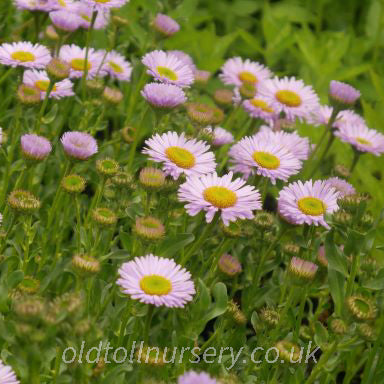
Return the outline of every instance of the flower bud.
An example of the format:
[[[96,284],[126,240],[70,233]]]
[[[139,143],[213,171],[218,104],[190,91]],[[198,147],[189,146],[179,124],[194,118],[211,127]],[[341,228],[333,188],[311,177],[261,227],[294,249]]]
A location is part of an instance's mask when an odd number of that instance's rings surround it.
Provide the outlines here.
[[[336,318],[335,318],[330,321],[330,327],[332,331],[336,334],[340,335],[344,335],[347,331],[347,326],[343,320]]]
[[[94,78],[96,79],[90,79],[86,81],[86,86],[87,88],[91,93],[93,95],[96,97],[100,96],[103,93],[104,89],[104,84],[102,80],[98,78]]]
[[[348,309],[353,316],[358,320],[365,321],[374,319],[376,316],[377,309],[370,299],[364,297],[359,295],[354,296],[347,297],[346,304]]]
[[[321,245],[318,250],[317,256],[317,260],[321,266],[325,267],[326,269],[328,266],[328,261],[326,257],[325,250],[325,249],[324,245]]]
[[[347,212],[343,211],[339,211],[335,213],[334,213],[332,217],[333,221],[337,224],[345,226],[349,226],[352,222],[353,218],[351,214]]]
[[[374,341],[377,337],[375,333],[375,331],[370,325],[365,323],[360,323],[362,324],[358,324],[357,329],[359,333],[365,340],[370,341]]]
[[[16,190],[11,192],[8,198],[8,203],[11,208],[21,213],[29,214],[36,210],[40,208],[41,203],[33,194],[27,191],[21,190]]]
[[[339,164],[335,166],[334,171],[335,175],[341,178],[348,179],[350,175],[349,169],[345,166],[341,164]]]
[[[202,126],[206,126],[214,124],[215,120],[215,108],[206,104],[198,103],[186,103],[187,114],[191,121],[196,124]]]
[[[101,267],[100,268],[100,264],[98,260],[88,255],[84,254],[79,254],[74,256],[72,260],[72,264],[75,270],[76,270],[81,274],[95,274],[99,272]]]
[[[113,15],[112,18],[112,22],[117,26],[122,26],[122,27],[130,25],[129,24],[129,20],[118,15]]]
[[[161,347],[152,347],[145,345],[144,344],[143,348],[138,349],[135,354],[137,362],[141,364],[147,364],[153,366],[162,366],[165,364],[164,359],[165,356],[164,351]]]
[[[50,62],[47,65],[46,70],[49,77],[51,81],[56,82],[63,80],[69,77],[70,71],[70,65],[66,62],[61,59],[57,58],[52,58]]]
[[[86,182],[84,178],[80,176],[75,174],[71,174],[64,177],[61,182],[61,186],[66,192],[71,193],[79,193],[83,192],[86,186]]]
[[[298,345],[292,342],[286,340],[282,340],[278,342],[277,342],[275,346],[278,349],[279,353],[279,357],[280,357],[285,361],[289,363],[292,362],[297,362],[301,359],[302,355],[302,351]]]
[[[153,241],[161,239],[165,234],[165,228],[161,221],[153,217],[149,216],[150,217],[140,217],[136,218],[135,226],[134,227],[134,231],[137,235],[145,240]]]
[[[133,178],[131,174],[127,172],[119,171],[111,178],[112,183],[117,186],[124,187],[132,187],[133,182]]]
[[[241,273],[242,269],[241,263],[235,258],[232,256],[228,254],[223,254],[220,258],[218,262],[218,267],[220,271],[224,274],[229,277],[233,277]]]
[[[29,276],[24,276],[24,279],[17,285],[17,289],[21,292],[27,294],[33,294],[37,292],[39,290],[40,286],[40,281]]]
[[[247,323],[247,319],[245,315],[240,309],[238,305],[232,300],[228,302],[227,308],[227,312],[235,322],[236,323],[240,325],[244,325]]]
[[[17,96],[19,101],[23,104],[29,106],[34,106],[41,103],[41,94],[39,90],[37,88],[23,84],[22,84],[18,87]]]
[[[164,186],[165,182],[165,176],[164,172],[158,169],[150,167],[145,167],[147,168],[143,168],[140,172],[139,179],[141,185],[146,189],[151,190],[155,190],[159,189]]]
[[[17,300],[13,304],[13,309],[16,314],[17,315],[24,320],[32,320],[41,317],[43,313],[45,308],[45,304],[43,300],[36,296],[34,297],[23,297]]]
[[[274,216],[271,214],[267,212],[263,211],[258,211],[255,215],[254,219],[253,220],[257,228],[263,231],[268,231],[272,230],[275,223]]]
[[[227,89],[217,89],[214,93],[214,99],[219,105],[224,106],[228,106],[232,105],[233,92],[231,90]]]
[[[196,70],[195,73],[195,81],[197,84],[204,85],[208,82],[212,74],[211,72],[203,70]]]
[[[260,313],[260,317],[263,322],[270,327],[276,327],[279,323],[280,320],[280,316],[278,312],[272,309],[268,308],[263,308]]]
[[[92,219],[97,223],[103,226],[110,226],[116,224],[116,223],[118,219],[115,213],[111,210],[107,208],[97,208],[92,211]]]
[[[110,158],[107,158],[99,160],[96,163],[96,168],[98,172],[102,175],[109,177],[114,176],[119,170],[119,164],[114,160]]]
[[[348,106],[352,106],[360,97],[360,92],[356,89],[350,85],[339,81],[332,80],[330,83],[329,94],[331,101],[338,105]]]
[[[245,82],[240,86],[239,91],[241,96],[246,99],[251,99],[256,96],[257,92],[256,84]]]
[[[130,144],[134,141],[135,133],[136,129],[134,127],[130,126],[126,126],[121,130],[121,134],[123,138],[126,143]]]
[[[103,99],[108,103],[112,105],[116,105],[120,103],[123,99],[124,97],[123,93],[119,90],[117,88],[105,87],[104,91],[103,92]]]
[[[318,267],[317,265],[309,261],[307,261],[297,257],[293,257],[291,260],[290,264],[288,269],[290,274],[294,277],[296,277],[303,280],[310,281],[314,279],[317,271]]]
[[[296,244],[293,243],[283,244],[283,251],[287,254],[291,256],[297,256],[300,252],[300,246],[299,246]]]
[[[53,26],[54,25],[50,25],[46,27],[45,32],[45,36],[50,40],[57,41],[59,40],[59,36],[57,32]]]

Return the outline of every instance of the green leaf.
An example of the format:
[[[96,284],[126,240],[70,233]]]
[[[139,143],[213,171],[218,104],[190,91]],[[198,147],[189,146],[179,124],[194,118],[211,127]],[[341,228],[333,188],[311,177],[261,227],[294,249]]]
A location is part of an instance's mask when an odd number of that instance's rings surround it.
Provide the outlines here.
[[[169,258],[173,256],[187,245],[191,243],[195,240],[195,236],[191,233],[180,233],[175,235],[171,235],[164,239],[157,251],[158,256],[164,256]]]
[[[342,312],[342,308],[344,304],[344,291],[345,279],[343,275],[339,272],[330,268],[328,265],[328,280],[330,291],[335,307],[335,312],[339,317]]]
[[[325,242],[325,253],[329,264],[328,268],[339,272],[345,276],[348,276],[348,270],[346,258],[341,253],[340,249],[335,245],[333,237],[333,232],[329,232],[327,236]]]
[[[377,276],[373,279],[370,280],[363,284],[364,287],[369,289],[376,290],[380,290],[384,289],[384,268],[382,268],[379,272]]]
[[[43,117],[42,118],[41,122],[45,124],[49,124],[51,123],[55,120],[59,109],[58,107],[58,103],[55,103],[49,112]]]
[[[327,329],[318,321],[316,321],[315,326],[315,331],[314,340],[317,345],[322,346],[326,344],[328,342],[329,336]]]
[[[24,278],[24,272],[20,270],[15,270],[17,271],[13,271],[8,277],[7,284],[8,282],[8,287],[11,289],[15,288]]]

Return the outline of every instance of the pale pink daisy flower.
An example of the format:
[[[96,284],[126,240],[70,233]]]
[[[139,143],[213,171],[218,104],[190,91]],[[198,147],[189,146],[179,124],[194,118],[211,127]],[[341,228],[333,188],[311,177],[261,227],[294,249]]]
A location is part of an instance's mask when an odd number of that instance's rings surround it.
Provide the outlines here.
[[[89,29],[91,24],[93,11],[91,6],[90,8],[89,5],[83,2],[76,2],[71,10],[81,17],[81,22],[80,26],[85,29]],[[104,29],[108,25],[110,17],[110,13],[108,10],[98,11],[93,28],[96,30]]]
[[[273,123],[277,119],[278,115],[268,99],[260,96],[257,96],[251,99],[244,100],[242,104],[244,109],[251,117],[255,118],[259,118],[269,123]]]
[[[45,46],[38,44],[33,44],[29,42],[19,42],[15,43],[3,43],[0,47],[0,64],[6,65],[14,67],[21,66],[29,68],[44,68],[50,61],[52,57],[49,51]]]
[[[366,126],[366,123],[363,117],[351,110],[343,110],[339,112],[333,125],[336,128],[346,127],[346,128],[351,125],[357,125],[355,124]]]
[[[332,187],[337,191],[339,192],[341,198],[342,197],[356,194],[356,191],[354,187],[349,183],[345,180],[338,177],[333,177],[326,180],[325,179],[326,184],[330,185]]]
[[[117,79],[121,81],[130,81],[132,72],[132,67],[130,63],[126,60],[124,56],[115,51],[110,51],[105,60],[105,69],[110,76]]]
[[[17,378],[15,373],[14,372],[11,367],[6,365],[0,360],[0,383],[3,384],[19,384],[20,382]]]
[[[158,50],[146,54],[142,59],[142,62],[148,69],[147,73],[154,77],[158,81],[173,84],[182,87],[189,87],[193,83],[194,79],[193,73],[191,67],[187,65],[173,54]]]
[[[155,108],[158,108],[167,110],[172,109],[186,102],[186,96],[183,90],[176,86],[171,84],[157,83],[150,83],[145,85],[144,89],[141,92],[141,94],[148,102],[151,105]]]
[[[333,133],[343,141],[350,144],[360,152],[368,152],[373,154],[379,157],[384,151],[384,135],[376,131],[377,130],[369,129],[367,126],[359,124],[352,125],[348,125],[342,126]]]
[[[155,29],[161,33],[166,36],[171,36],[180,30],[180,25],[172,18],[167,15],[160,13],[158,13],[153,21],[152,25]]]
[[[179,50],[168,50],[167,53],[174,55],[181,61],[185,64],[189,66],[194,74],[197,70],[193,59],[190,55],[183,51]]]
[[[216,380],[210,377],[207,373],[203,372],[199,373],[193,371],[189,371],[178,377],[178,381],[177,384],[218,384],[220,383]]]
[[[263,65],[257,62],[254,62],[248,59],[244,60],[240,57],[235,57],[227,60],[224,64],[221,69],[220,79],[222,80],[224,84],[233,85],[239,87],[245,83],[251,83],[257,85],[261,84],[265,80],[271,77],[272,75],[271,71]]]
[[[254,136],[252,137],[245,137],[233,146],[231,148],[229,152],[230,158],[233,164],[230,168],[235,172],[240,172],[247,178],[252,174],[257,174],[269,178],[272,184],[275,184],[277,180],[287,181],[290,176],[298,173],[302,165],[301,161],[285,148],[281,143],[264,141],[259,140]]]
[[[214,153],[209,151],[210,147],[203,141],[198,141],[194,139],[188,140],[183,133],[179,134],[175,132],[167,132],[161,135],[156,134],[145,142],[147,146],[142,152],[150,156],[152,161],[163,163],[163,170],[167,175],[171,175],[176,180],[183,173],[187,176],[206,174],[215,170],[216,166]]]
[[[223,128],[218,126],[214,128],[212,132],[213,135],[213,139],[212,144],[215,146],[221,146],[226,144],[230,144],[234,142],[234,137],[232,133],[228,131]]]
[[[108,10],[112,8],[119,8],[123,6],[127,3],[128,0],[81,0],[86,4],[92,9],[96,11],[102,12]]]
[[[148,255],[134,258],[133,260],[123,264],[118,271],[120,277],[116,283],[123,288],[123,292],[131,296],[133,300],[138,300],[143,303],[151,304],[157,307],[162,306],[183,308],[187,302],[192,300],[195,293],[194,283],[191,279],[191,275],[186,269],[175,263],[174,259],[163,258],[149,254]]]
[[[52,147],[50,141],[44,137],[34,134],[25,134],[21,136],[21,145],[22,151],[25,157],[32,160],[39,161],[44,159],[51,153]]]
[[[254,210],[261,210],[260,193],[252,186],[245,185],[246,181],[240,178],[233,179],[233,173],[231,172],[221,177],[215,172],[201,176],[192,176],[187,178],[187,181],[180,186],[178,192],[178,199],[183,202],[187,203],[185,207],[189,215],[193,216],[197,215],[200,211],[206,212],[206,221],[210,224],[216,212],[219,212],[224,225],[228,226],[230,221],[235,221],[238,219],[252,219]]]
[[[253,136],[260,141],[273,142],[282,145],[298,159],[303,161],[307,159],[309,155],[311,150],[310,143],[308,138],[299,136],[296,132],[273,131],[269,126],[261,126],[259,132]]]
[[[336,190],[324,181],[314,181],[310,180],[305,182],[300,181],[292,183],[285,187],[281,190],[278,199],[278,212],[284,219],[293,224],[321,225],[329,229],[329,225],[325,222],[324,214],[331,214],[338,210],[337,200],[340,195]]]
[[[307,121],[311,124],[316,125],[328,125],[330,119],[332,115],[333,108],[327,105],[321,105],[310,113],[307,117]],[[365,125],[365,120],[359,115],[355,112],[351,110],[341,110],[338,114],[332,126],[337,128],[343,125],[357,124],[361,124]]]
[[[59,10],[63,10],[72,11],[75,4],[74,0],[52,0],[54,4],[54,9]]]
[[[17,8],[26,10],[48,12],[54,9],[56,5],[54,0],[14,0],[14,2]]]
[[[65,45],[61,47],[59,54],[59,58],[67,62],[71,66],[70,73],[70,78],[80,78],[83,76],[85,68],[85,64],[86,48],[81,48],[73,44],[71,45]],[[88,66],[87,78],[93,78],[98,73],[99,76],[105,76],[105,69],[101,68],[100,67],[102,63],[104,55],[102,51],[97,51],[90,47],[88,53],[87,68]]]
[[[288,120],[295,120],[295,118],[304,119],[319,106],[319,99],[312,87],[304,84],[304,82],[293,77],[289,78],[288,77],[280,78],[276,77],[262,82],[258,90],[258,94],[266,98],[277,113],[283,112]]]
[[[47,71],[30,70],[26,70],[23,75],[23,83],[27,85],[32,86],[38,89],[41,93],[41,98],[44,99],[46,95],[46,92],[50,84],[50,80],[46,72]],[[73,90],[73,84],[68,78],[63,80],[55,83],[51,92],[49,96],[51,98],[59,99],[65,97],[74,96],[75,94]]]
[[[51,21],[56,28],[68,32],[73,32],[81,26],[82,20],[80,16],[73,12],[65,10],[55,10],[57,11],[50,12],[49,15]]]
[[[97,141],[89,134],[84,132],[72,131],[74,132],[66,132],[62,135],[61,140],[62,145],[65,152],[69,157],[80,160],[85,160],[97,153],[98,149]]]
[[[332,80],[330,83],[330,87],[329,92],[330,98],[339,103],[348,105],[352,105],[359,99],[361,95],[360,91],[359,91],[350,85],[339,81]]]

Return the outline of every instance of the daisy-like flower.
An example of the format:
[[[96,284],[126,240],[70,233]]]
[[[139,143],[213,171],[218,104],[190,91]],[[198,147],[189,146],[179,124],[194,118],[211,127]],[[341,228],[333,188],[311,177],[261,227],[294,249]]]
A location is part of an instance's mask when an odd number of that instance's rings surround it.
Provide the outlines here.
[[[206,222],[211,222],[216,212],[220,212],[222,220],[225,226],[228,226],[230,221],[235,221],[238,219],[249,219],[253,218],[253,211],[261,209],[260,195],[258,191],[252,186],[245,185],[245,180],[239,178],[232,180],[234,175],[230,171],[227,175],[220,177],[215,173],[199,176],[188,177],[186,182],[179,187],[178,194],[179,200],[187,203],[185,207],[189,215],[194,216],[201,211],[206,211]]]
[[[33,44],[29,42],[18,42],[16,43],[5,43],[0,46],[0,64],[6,65],[14,67],[21,66],[29,68],[42,68],[46,66],[51,59],[51,55],[49,51],[45,46],[38,44]]]
[[[348,105],[352,105],[359,99],[361,95],[360,91],[359,91],[350,85],[339,81],[332,80],[330,83],[329,96],[335,101],[339,103]]]
[[[290,78],[286,77],[280,79],[276,77],[262,82],[258,90],[259,94],[267,99],[277,113],[284,112],[286,117],[291,120],[295,120],[295,118],[302,119],[306,117],[319,106],[319,100],[317,95],[311,87],[304,84],[304,82],[293,77]]]
[[[71,45],[65,45],[61,47],[59,54],[59,58],[69,63],[71,68],[70,71],[70,78],[82,78],[85,68],[85,64],[86,48],[81,48],[73,44]],[[87,78],[93,78],[98,71],[103,59],[104,54],[100,51],[97,51],[90,47],[88,53],[87,68],[88,66]],[[101,76],[105,75],[105,69],[100,67],[99,75]]]
[[[74,0],[52,0],[54,4],[54,8],[57,10],[65,10],[70,11],[74,5],[75,4]]]
[[[46,72],[47,71],[30,70],[26,70],[23,75],[23,83],[29,86],[32,86],[38,89],[41,93],[41,99],[44,99],[48,88],[50,83],[50,80]],[[68,78],[63,80],[55,83],[51,92],[49,96],[51,98],[59,99],[65,97],[73,96],[75,94],[73,90],[73,84]]]
[[[180,25],[173,19],[167,15],[160,13],[158,13],[153,21],[152,25],[157,31],[166,36],[171,36],[180,30]]]
[[[86,133],[82,132],[72,131],[74,132],[65,132],[61,138],[61,142],[65,151],[67,155],[74,159],[85,160],[95,154],[98,150],[98,146],[96,140],[90,135]]]
[[[194,74],[197,70],[193,59],[190,55],[183,51],[179,50],[170,50],[166,52],[173,55],[174,55],[181,61],[185,64],[189,66]]]
[[[195,288],[189,272],[176,263],[173,259],[162,258],[149,254],[149,255],[138,257],[122,265],[118,272],[120,277],[116,283],[123,288],[123,292],[129,295],[134,299],[147,304],[151,304],[155,306],[178,307],[184,307],[187,302],[191,301],[195,293]]]
[[[44,159],[48,156],[52,149],[51,142],[44,137],[33,134],[24,134],[21,138],[21,145],[22,151],[25,157],[29,159],[39,161]]]
[[[256,136],[244,138],[230,148],[229,154],[233,164],[231,168],[233,171],[243,173],[247,179],[250,175],[256,173],[270,179],[273,185],[276,183],[276,179],[287,181],[289,177],[297,173],[300,169],[302,165],[301,161],[289,151],[280,143],[272,141],[261,141]]]
[[[189,87],[193,83],[194,79],[193,73],[191,67],[179,59],[173,54],[158,50],[146,54],[142,59],[142,62],[148,69],[147,73],[154,77],[158,81],[173,84],[182,87]]]
[[[183,90],[176,86],[171,84],[155,83],[151,83],[146,85],[142,91],[141,90],[141,95],[147,100],[149,104],[153,106],[154,108],[158,108],[167,110],[172,109],[186,102],[186,96]]]
[[[359,124],[354,124],[352,125],[346,125],[339,127],[340,128],[334,132],[335,136],[339,137],[343,141],[350,144],[360,152],[368,152],[378,156],[384,153],[384,135],[376,131],[377,130],[369,129],[367,126]]]
[[[127,3],[127,0],[83,0],[83,2],[89,6],[89,7],[95,11],[102,11],[109,10],[112,8],[119,8],[123,6]]]
[[[213,140],[212,144],[215,146],[221,146],[227,144],[233,143],[234,141],[234,137],[231,132],[228,131],[219,126],[215,128],[214,128],[212,133],[213,135]]]
[[[11,367],[6,365],[0,360],[0,382],[3,384],[18,384],[20,383]]]
[[[54,0],[14,0],[14,2],[17,8],[25,10],[35,11],[39,11],[48,12],[54,9],[55,9],[56,4],[55,4]]]
[[[201,175],[214,171],[216,166],[215,158],[213,153],[209,151],[209,146],[204,142],[193,139],[187,140],[184,134],[179,135],[175,132],[167,132],[161,135],[157,134],[144,142],[148,147],[143,150],[143,153],[148,154],[153,161],[163,163],[163,169],[166,174],[171,176],[176,180],[183,172],[186,176]]]
[[[300,181],[292,183],[285,187],[281,190],[278,199],[278,212],[284,219],[293,224],[321,225],[328,229],[329,227],[325,220],[324,215],[333,213],[338,210],[337,200],[341,194],[324,181],[314,181],[310,180],[305,182]]]
[[[130,81],[132,72],[132,67],[130,63],[120,54],[115,51],[110,51],[105,60],[105,69],[110,76],[117,79],[121,81]]]
[[[187,372],[181,376],[179,376],[177,384],[197,384],[195,383],[204,384],[218,384],[217,380],[214,379],[210,377],[207,373],[203,372],[199,373],[192,371],[188,371],[190,372]]]
[[[85,29],[89,29],[91,24],[92,18],[92,14],[93,12],[92,7],[85,3],[80,1],[75,3],[71,10],[81,17],[81,27]],[[104,29],[108,25],[110,17],[110,13],[107,9],[103,11],[99,11],[96,17],[95,22],[93,28],[97,30]]]
[[[357,194],[356,193],[356,191],[354,187],[349,183],[343,179],[342,179],[338,177],[333,177],[326,180],[325,179],[326,184],[327,184],[332,187],[337,191],[339,192],[340,197]]]
[[[78,15],[76,13],[65,10],[55,10],[57,11],[50,12],[49,15],[51,21],[56,28],[68,32],[72,32],[79,28],[82,22],[82,18]]]
[[[327,105],[321,105],[310,113],[307,118],[308,122],[315,125],[326,125],[328,124],[332,114],[333,108]],[[355,112],[351,110],[341,110],[338,114],[333,124],[333,128],[338,128],[344,125],[359,124],[365,125],[365,120],[359,115]]]
[[[251,117],[255,118],[259,118],[269,123],[273,122],[277,119],[278,115],[275,110],[272,106],[269,100],[265,98],[260,96],[256,96],[251,99],[244,100],[242,105],[244,109]]]
[[[271,77],[272,74],[270,70],[263,65],[257,62],[254,62],[248,59],[244,60],[239,57],[235,57],[227,60],[224,64],[221,69],[220,79],[222,80],[224,84],[233,85],[240,87],[245,83],[260,84],[265,80]]]
[[[294,155],[297,159],[302,160],[306,160],[308,157],[311,149],[310,147],[310,143],[308,138],[299,136],[296,132],[273,131],[270,127],[266,126],[261,126],[259,132],[253,136],[260,141],[273,142],[281,145]]]

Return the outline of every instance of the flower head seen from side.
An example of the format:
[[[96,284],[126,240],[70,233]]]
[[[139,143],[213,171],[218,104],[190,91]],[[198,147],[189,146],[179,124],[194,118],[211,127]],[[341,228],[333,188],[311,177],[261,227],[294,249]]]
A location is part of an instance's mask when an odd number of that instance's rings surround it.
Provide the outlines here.
[[[302,165],[301,161],[282,144],[272,141],[262,140],[258,140],[257,136],[244,138],[230,148],[229,154],[233,164],[231,169],[236,172],[242,172],[246,178],[253,174],[257,174],[269,178],[273,185],[277,179],[287,181],[289,177],[299,172]]]
[[[335,136],[339,137],[342,141],[350,144],[357,150],[361,152],[367,152],[379,156],[384,152],[384,135],[376,131],[377,130],[369,129],[367,126],[359,124],[352,125],[348,125],[342,126],[337,130],[335,132]]]
[[[32,11],[38,11],[47,12],[51,11],[56,8],[55,7],[56,5],[54,0],[14,0],[14,2],[17,8],[20,9]]]
[[[19,384],[20,382],[17,378],[15,373],[14,372],[11,367],[6,365],[0,360],[0,382],[3,384]]]
[[[226,144],[230,144],[234,142],[234,137],[232,133],[227,130],[223,128],[218,126],[213,129],[213,140],[212,144],[215,146],[221,146]]]
[[[338,103],[348,105],[352,105],[359,99],[361,95],[360,91],[359,91],[350,85],[345,83],[334,80],[330,82],[329,94],[330,98],[334,101]]]
[[[108,52],[105,62],[105,70],[111,77],[121,81],[130,81],[132,72],[132,67],[130,63],[120,54],[115,51]]]
[[[211,376],[204,372],[198,373],[194,371],[188,371],[178,378],[177,384],[219,384],[217,380],[213,379]]]
[[[146,99],[149,104],[155,108],[163,109],[168,110],[172,109],[186,102],[186,96],[184,92],[181,88],[171,84],[157,83],[151,83],[146,85],[141,92],[141,95]]]
[[[289,78],[288,77],[280,78],[275,77],[262,82],[259,89],[259,95],[265,97],[276,111],[278,113],[284,112],[286,118],[292,120],[305,118],[314,110],[319,106],[319,99],[317,95],[314,91],[311,86],[305,85],[304,82],[293,77]]]
[[[201,211],[206,212],[206,219],[208,223],[211,222],[216,212],[219,212],[224,225],[228,226],[230,221],[235,221],[238,219],[249,219],[253,218],[253,211],[261,209],[260,195],[258,191],[252,186],[245,185],[245,181],[239,178],[233,179],[233,173],[231,172],[220,178],[216,173],[212,173],[205,175],[188,177],[186,182],[179,187],[178,194],[178,199],[183,202],[187,203],[185,207],[189,215],[194,216]]]
[[[93,10],[88,4],[84,2],[79,1],[73,4],[75,5],[70,9],[79,16],[80,16],[81,20],[80,26],[85,29],[89,29],[91,25],[92,17]],[[110,11],[108,10],[98,11],[93,28],[97,30],[104,29],[108,25],[110,18]]]
[[[127,3],[128,0],[83,0],[83,2],[89,6],[89,7],[95,11],[102,11],[109,10],[112,8],[119,8],[123,6]]]
[[[180,30],[180,25],[172,18],[167,15],[160,13],[158,13],[153,21],[152,25],[157,31],[166,36],[171,36]]]
[[[187,176],[206,174],[215,170],[216,164],[214,154],[209,151],[209,146],[204,142],[193,139],[189,140],[185,137],[184,133],[178,134],[175,132],[167,132],[161,135],[157,134],[144,142],[147,146],[142,153],[148,154],[153,161],[163,163],[163,169],[166,174],[171,176],[176,180],[183,173]]]
[[[154,77],[155,80],[165,83],[173,84],[182,87],[189,87],[194,81],[194,76],[191,67],[182,61],[175,55],[164,51],[157,50],[147,53],[142,59],[142,63],[148,68],[147,73]]]
[[[81,25],[82,20],[80,16],[73,12],[65,10],[58,10],[49,13],[49,17],[51,21],[56,28],[66,32],[72,32],[78,29]]]
[[[278,211],[280,215],[290,223],[295,224],[321,225],[328,229],[329,225],[326,223],[324,215],[336,212],[338,209],[337,199],[339,198],[339,193],[324,181],[314,181],[310,180],[305,182],[300,181],[292,183],[285,187],[281,190],[278,199]]]
[[[308,138],[299,136],[296,132],[272,131],[271,127],[265,126],[261,126],[259,132],[253,136],[258,139],[256,140],[271,142],[282,145],[298,159],[303,161],[307,159],[309,155],[310,151],[310,143]]]
[[[224,64],[221,69],[220,79],[222,80],[224,84],[233,85],[239,87],[246,83],[256,84],[254,85],[261,84],[265,80],[271,77],[272,75],[271,71],[263,65],[257,62],[254,62],[248,59],[244,60],[239,57],[235,57],[227,60]]]
[[[50,141],[44,137],[33,134],[24,134],[21,138],[21,145],[22,151],[25,157],[29,159],[37,161],[45,159],[49,154],[51,152],[52,148]]]
[[[193,59],[192,56],[185,52],[180,50],[168,50],[167,53],[175,56],[181,61],[185,64],[189,66],[194,74],[195,74],[197,70]]]
[[[251,99],[244,100],[242,105],[244,109],[251,117],[256,118],[262,119],[266,122],[272,122],[276,120],[278,116],[276,113],[269,100],[260,96],[256,96]]]
[[[45,46],[38,44],[33,44],[29,42],[18,42],[16,43],[3,43],[0,47],[0,63],[4,65],[15,67],[20,66],[28,68],[43,68],[49,63],[51,59],[51,55],[49,51]]]
[[[344,180],[338,177],[333,177],[326,180],[325,181],[328,185],[332,187],[337,191],[339,192],[341,198],[345,196],[352,195],[356,194],[357,193],[355,189],[351,184]]]
[[[155,306],[178,307],[184,307],[187,302],[191,301],[195,293],[195,288],[189,272],[176,263],[171,259],[163,258],[150,254],[142,257],[137,257],[131,261],[123,264],[119,270],[119,277],[117,284],[122,287],[123,292],[131,296],[133,300],[138,300],[143,303],[150,304]]]
[[[73,44],[71,45],[65,45],[61,47],[59,54],[59,58],[69,63],[71,68],[70,71],[70,78],[81,78],[85,70],[85,66],[86,62],[85,58],[86,54],[86,48],[81,48]],[[98,72],[100,76],[104,76],[106,71],[102,68],[100,68],[104,56],[103,52],[94,50],[93,48],[90,48],[88,53],[87,66],[87,78],[91,78],[95,77]]]
[[[44,99],[50,83],[50,79],[45,71],[31,70],[26,70],[23,75],[23,83],[29,86],[35,87],[37,89],[41,92],[41,99]],[[75,94],[73,90],[73,83],[69,79],[65,79],[54,84],[53,88],[49,96],[51,98],[59,99],[65,97],[74,96]]]
[[[365,125],[365,121],[362,117],[352,110],[343,110],[338,113],[336,118],[333,124],[333,128],[339,128],[346,125],[357,124]],[[307,117],[307,121],[311,124],[318,125],[327,125],[332,115],[333,108],[327,105],[322,105],[312,111]]]
[[[65,132],[61,138],[61,142],[63,146],[65,152],[69,157],[80,160],[85,160],[97,153],[98,149],[97,143],[95,139],[90,135],[84,132],[72,131],[74,132]]]

